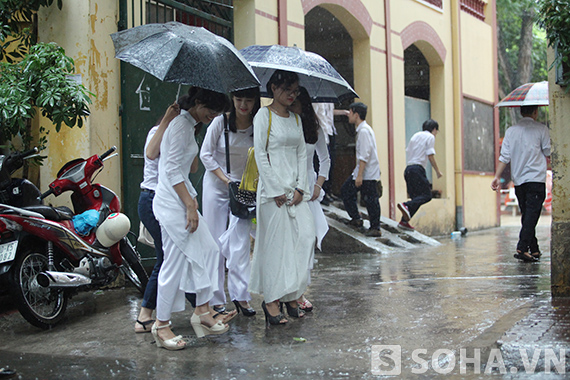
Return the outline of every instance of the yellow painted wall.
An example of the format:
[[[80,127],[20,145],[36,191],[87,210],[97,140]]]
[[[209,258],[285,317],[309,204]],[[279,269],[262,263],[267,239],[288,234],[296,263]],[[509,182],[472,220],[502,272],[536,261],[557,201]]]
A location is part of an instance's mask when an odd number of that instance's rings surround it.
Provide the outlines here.
[[[487,175],[468,174],[464,176],[465,190],[465,204],[464,208],[465,220],[465,225],[470,229],[479,229],[488,228],[496,225],[497,218],[496,213],[496,193],[490,189],[490,184],[493,178]]]
[[[493,32],[491,26],[478,20],[462,12],[461,16],[461,44],[463,73],[462,80],[464,94],[491,102],[494,100],[494,82],[490,80],[483,80],[480,78],[492,78],[496,67],[493,61],[493,50],[490,46],[493,36]]]
[[[570,241],[568,237],[568,231],[570,227],[570,177],[569,173],[570,161],[570,135],[567,130],[570,118],[570,97],[566,89],[555,84],[554,70],[550,70],[549,75],[549,106],[551,126],[550,132],[551,142],[551,159],[553,175],[552,227],[551,254],[551,289],[554,297],[570,297],[570,277],[568,269],[570,254]],[[555,59],[552,49],[548,49],[548,60],[549,64]]]
[[[277,21],[256,13],[255,16],[255,39],[248,44],[267,45],[278,44],[278,25]],[[256,11],[260,11],[276,18],[278,17],[278,12],[277,1],[255,0]],[[235,26],[236,32],[240,27],[236,22]]]
[[[109,34],[115,32],[118,18],[118,5],[113,1],[84,0],[65,2],[61,11],[55,6],[41,9],[38,16],[39,22],[39,34],[42,42],[56,42],[65,49],[67,55],[74,59],[77,73],[82,75],[82,84],[97,96],[90,107],[91,113],[83,127],[70,129],[64,126],[59,134],[51,127],[48,139],[48,148],[44,152],[49,158],[41,169],[41,190],[45,191],[63,164],[70,160],[81,157],[86,158],[94,154],[101,154],[113,145],[120,147],[120,124],[118,110],[120,103],[120,89],[119,62],[114,57],[114,50]],[[98,175],[97,180],[117,193],[121,194],[121,157],[106,161],[104,170]],[[45,200],[54,204],[67,204],[66,197],[62,196],[58,199],[50,197]],[[41,125],[48,126],[50,121],[43,120]]]
[[[434,48],[422,41],[415,42],[431,64],[431,114],[440,123],[440,132],[436,140],[437,159],[443,178],[434,180],[434,188],[442,191],[443,196],[422,207],[412,222],[421,232],[433,234],[446,233],[455,228],[456,200],[456,173],[456,156],[455,139],[462,127],[454,122],[456,113],[461,111],[454,100],[454,79],[452,48],[453,31],[450,0],[444,0],[443,11],[420,0],[407,0],[391,1],[390,10],[392,57],[393,124],[394,156],[388,157],[388,123],[386,61],[386,36],[384,2],[376,0],[361,0],[373,22],[370,35],[349,10],[338,4],[327,3],[319,4],[339,19],[353,38],[355,89],[362,101],[370,106],[367,120],[375,129],[385,194],[381,200],[382,214],[389,217],[389,162],[393,161],[394,169],[395,202],[405,201],[407,193],[403,174],[406,164],[405,137],[404,51],[400,33],[408,26],[416,21],[428,23],[434,30],[446,49],[445,61],[441,61]],[[483,22],[460,11],[462,55],[463,92],[473,97],[493,101],[494,95],[492,26],[489,19]],[[478,205],[476,212],[464,210],[464,214],[471,213],[465,220],[467,228],[474,229],[493,226],[496,220],[496,204],[493,192],[489,193],[487,179],[468,175],[463,186],[470,189],[465,195],[465,202],[469,205]],[[247,43],[267,44],[278,43],[278,26],[276,21],[258,15],[255,19],[255,38]],[[287,0],[287,17],[289,22],[303,24],[304,17],[301,0]],[[288,45],[304,46],[304,31],[294,26],[288,25]],[[277,0],[255,1],[258,11],[277,17]],[[237,22],[243,15],[236,15],[236,31],[241,27]],[[434,218],[430,215],[436,215],[438,222],[434,224]],[[477,77],[469,74],[473,72],[478,72]]]
[[[234,43],[237,49],[241,49],[250,45],[252,45],[255,40],[255,26],[257,19],[255,12],[256,0],[234,0],[234,24],[240,26],[238,31],[237,28],[234,34]]]
[[[454,158],[455,151],[453,143],[456,130],[453,120],[454,111],[453,102],[453,78],[451,47],[451,17],[448,6],[444,3],[444,11],[421,1],[409,0],[400,2],[391,2],[392,24],[392,47],[393,55],[399,58],[393,59],[394,109],[394,148],[395,152],[394,163],[396,203],[406,201],[407,197],[406,185],[403,175],[406,166],[405,97],[404,48],[399,34],[407,27],[416,22],[425,22],[434,30],[446,48],[445,62],[441,60],[434,48],[424,41],[418,41],[414,44],[420,49],[430,64],[430,92],[431,117],[439,123],[440,129],[436,139],[436,161],[444,176],[439,180],[433,171],[433,188],[442,191],[442,197],[422,206],[410,223],[420,232],[433,235],[446,233],[455,227],[456,204],[455,199]],[[396,217],[400,218],[400,213],[396,212]]]
[[[336,2],[320,4],[341,21],[353,38],[355,89],[363,101],[370,106],[368,120],[375,130],[385,192],[381,202],[383,216],[389,216],[389,162],[394,162],[395,202],[406,200],[406,187],[403,174],[406,165],[405,146],[404,68],[401,32],[414,21],[429,23],[447,50],[444,62],[439,62],[434,49],[423,42],[417,43],[431,65],[431,95],[432,117],[440,123],[440,133],[436,140],[437,161],[445,177],[434,182],[434,188],[442,190],[444,196],[422,207],[411,222],[422,232],[434,234],[446,232],[455,227],[455,179],[457,153],[454,142],[462,127],[455,122],[457,113],[462,111],[454,100],[454,84],[457,80],[453,73],[451,0],[444,0],[443,10],[437,9],[419,0],[399,0],[390,2],[391,32],[389,36],[392,48],[393,119],[394,157],[388,155],[388,131],[386,37],[384,2],[379,0],[356,0],[344,4],[363,4],[373,23],[369,33],[351,13]],[[82,74],[85,86],[98,95],[84,129],[65,130],[59,134],[51,133],[48,152],[50,159],[41,173],[43,187],[47,186],[61,165],[72,158],[99,153],[112,145],[120,146],[121,133],[118,112],[120,91],[119,62],[113,58],[114,52],[109,34],[115,31],[118,18],[118,1],[86,0],[65,3],[62,12],[53,6],[40,12],[39,24],[42,41],[55,41],[65,48],[68,55],[75,59],[78,73]],[[494,101],[492,26],[489,19],[483,23],[461,11],[461,52],[463,93],[472,97]],[[235,43],[238,49],[254,44],[270,45],[278,43],[278,0],[234,0]],[[466,227],[473,229],[494,225],[496,208],[494,194],[487,191],[489,179],[473,176],[465,176],[465,203]],[[299,0],[287,0],[288,44],[305,47],[303,2]],[[120,193],[121,179],[121,159],[109,160],[98,180]]]

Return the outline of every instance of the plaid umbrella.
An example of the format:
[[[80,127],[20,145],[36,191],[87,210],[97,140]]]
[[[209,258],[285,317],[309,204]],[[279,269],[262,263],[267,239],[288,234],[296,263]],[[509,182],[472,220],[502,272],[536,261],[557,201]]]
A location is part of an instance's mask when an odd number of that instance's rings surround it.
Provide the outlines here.
[[[528,83],[520,86],[514,90],[497,104],[496,107],[515,107],[536,105],[539,106],[545,106],[549,105],[548,81],[542,81],[544,82]]]

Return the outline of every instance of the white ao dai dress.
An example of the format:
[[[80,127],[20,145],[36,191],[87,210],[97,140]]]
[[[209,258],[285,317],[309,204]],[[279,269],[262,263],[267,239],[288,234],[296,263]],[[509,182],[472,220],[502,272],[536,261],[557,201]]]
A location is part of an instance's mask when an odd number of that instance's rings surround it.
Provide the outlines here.
[[[260,176],[257,192],[257,224],[250,285],[250,291],[263,295],[266,302],[271,302],[278,299],[283,302],[289,302],[298,299],[306,290],[309,279],[309,269],[315,245],[315,228],[312,214],[307,203],[310,192],[307,179],[307,159],[305,143],[300,119],[290,112],[288,117],[282,117],[272,112],[271,117],[271,126],[268,145],[266,150],[267,134],[269,123],[269,110],[266,106],[258,112],[254,119],[254,138],[255,156]],[[304,200],[295,206],[283,205],[278,208],[273,198],[285,194],[291,200],[296,187],[304,192]]]
[[[199,213],[199,226],[193,234],[186,229],[186,207],[174,189],[174,185],[183,183],[193,199],[198,196],[189,179],[191,165],[199,149],[194,137],[195,126],[197,123],[187,111],[182,110],[180,115],[171,122],[162,139],[160,150],[161,154],[159,162],[159,179],[153,203],[153,211],[161,226],[164,255],[164,260],[158,277],[157,318],[163,321],[169,320],[172,312],[183,311],[185,307],[185,293],[196,293],[196,305],[208,303],[217,287],[217,265],[219,258],[219,248],[209,231],[207,225]]]

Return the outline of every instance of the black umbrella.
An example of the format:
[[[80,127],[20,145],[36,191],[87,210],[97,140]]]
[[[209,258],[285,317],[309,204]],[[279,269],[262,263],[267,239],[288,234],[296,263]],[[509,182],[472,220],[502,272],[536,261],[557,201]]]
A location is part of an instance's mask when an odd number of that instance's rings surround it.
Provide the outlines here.
[[[262,85],[261,91],[263,96],[267,96],[266,85],[274,71],[278,69],[295,72],[299,75],[299,85],[305,87],[314,102],[340,102],[346,99],[359,97],[348,83],[334,68],[326,59],[315,53],[305,51],[297,47],[290,47],[278,45],[265,46],[259,45],[253,45],[240,50],[243,56],[253,68]]]
[[[115,57],[131,64],[154,76],[163,81],[195,86],[223,93],[249,88],[256,87],[259,83],[252,69],[247,62],[230,42],[224,38],[216,35],[203,28],[190,26],[175,21],[163,24],[148,24],[111,34],[115,49]]]

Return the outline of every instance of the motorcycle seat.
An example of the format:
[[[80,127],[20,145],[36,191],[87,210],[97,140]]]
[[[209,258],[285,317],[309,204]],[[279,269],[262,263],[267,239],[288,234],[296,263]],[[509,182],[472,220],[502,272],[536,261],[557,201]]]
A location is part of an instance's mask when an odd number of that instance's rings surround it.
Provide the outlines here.
[[[35,205],[33,206],[29,206],[23,207],[23,209],[39,213],[47,219],[55,221],[71,220],[74,215],[71,209],[65,206],[54,207],[43,205]]]

